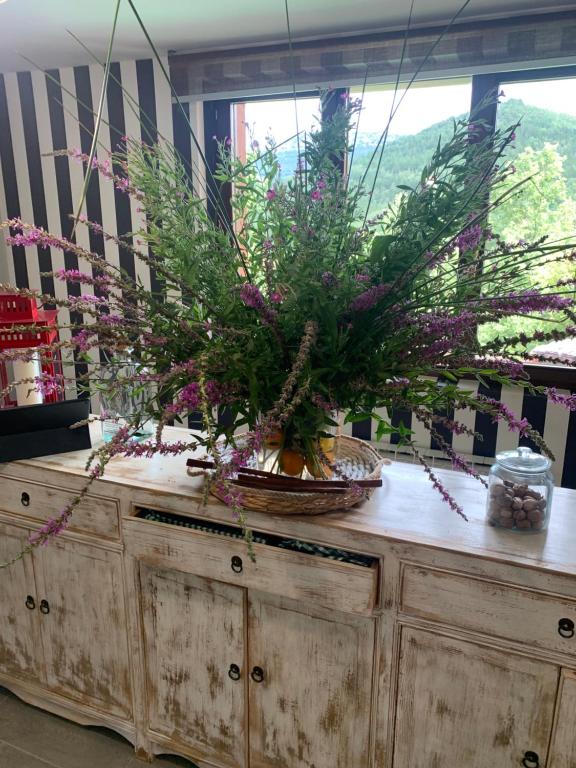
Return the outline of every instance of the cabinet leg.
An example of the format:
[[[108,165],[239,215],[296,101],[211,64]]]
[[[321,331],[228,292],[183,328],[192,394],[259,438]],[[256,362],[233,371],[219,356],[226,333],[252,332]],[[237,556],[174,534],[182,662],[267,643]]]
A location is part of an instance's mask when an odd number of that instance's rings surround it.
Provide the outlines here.
[[[135,755],[137,759],[143,762],[148,763],[152,763],[154,759],[154,756],[152,752],[148,751],[148,748],[140,746],[136,746],[135,749]]]

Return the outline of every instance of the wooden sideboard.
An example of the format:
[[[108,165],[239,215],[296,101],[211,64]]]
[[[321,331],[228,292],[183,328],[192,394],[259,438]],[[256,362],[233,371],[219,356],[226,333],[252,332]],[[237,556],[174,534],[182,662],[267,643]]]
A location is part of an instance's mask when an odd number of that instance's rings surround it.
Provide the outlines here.
[[[26,701],[83,724],[107,725],[129,739],[143,760],[162,753],[179,754],[206,768],[576,768],[576,492],[556,489],[550,530],[545,534],[527,535],[491,528],[484,521],[485,493],[481,485],[448,470],[438,473],[463,505],[470,522],[462,521],[443,504],[419,468],[397,463],[383,469],[384,486],[353,512],[297,518],[249,513],[256,539],[256,562],[251,562],[228,509],[215,502],[202,507],[201,479],[186,476],[184,457],[114,460],[74,515],[72,525],[61,537],[0,573],[0,683]],[[31,532],[66,504],[83,485],[86,452],[0,465],[0,560],[18,551]],[[184,431],[170,430],[176,440]]]

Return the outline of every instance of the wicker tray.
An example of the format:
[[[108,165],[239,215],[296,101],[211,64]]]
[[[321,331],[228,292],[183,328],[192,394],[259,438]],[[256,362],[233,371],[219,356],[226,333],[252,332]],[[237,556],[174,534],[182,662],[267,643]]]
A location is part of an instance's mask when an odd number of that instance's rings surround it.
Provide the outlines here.
[[[344,488],[331,493],[305,490],[283,491],[266,488],[257,488],[238,486],[242,494],[242,506],[249,510],[284,515],[313,515],[351,508],[359,504],[371,495],[373,488],[363,488],[360,495],[357,488]],[[366,442],[355,438],[341,435],[336,437],[335,454],[335,467],[341,470],[345,477],[354,480],[379,480],[383,465],[389,463],[384,459]],[[222,494],[214,483],[211,487],[212,494],[222,500]],[[332,480],[338,480],[343,478],[335,472]]]

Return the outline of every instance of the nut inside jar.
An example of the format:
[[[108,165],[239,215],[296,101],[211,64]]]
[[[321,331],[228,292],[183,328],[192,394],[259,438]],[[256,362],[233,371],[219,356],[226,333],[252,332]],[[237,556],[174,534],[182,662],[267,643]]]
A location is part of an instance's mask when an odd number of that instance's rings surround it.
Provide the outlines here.
[[[546,518],[547,501],[544,493],[524,483],[516,483],[507,480],[499,481],[493,480],[490,485],[489,520],[491,525],[510,529],[514,528],[527,531],[539,531],[543,529]]]

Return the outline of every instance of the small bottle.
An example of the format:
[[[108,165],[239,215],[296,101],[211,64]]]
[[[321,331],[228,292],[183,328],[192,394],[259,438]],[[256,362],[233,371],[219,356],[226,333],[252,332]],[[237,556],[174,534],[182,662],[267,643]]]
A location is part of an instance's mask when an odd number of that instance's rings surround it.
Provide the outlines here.
[[[519,447],[518,449],[497,454],[495,463],[491,468],[489,475],[489,487],[487,513],[488,521],[490,525],[526,533],[540,532],[546,529],[549,521],[554,483],[550,460],[526,447]]]

